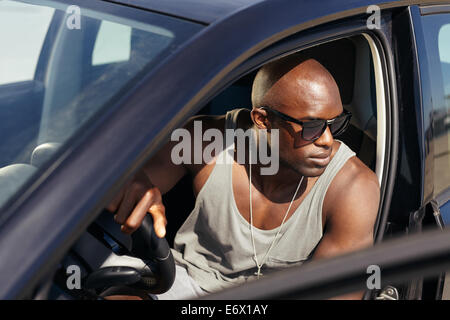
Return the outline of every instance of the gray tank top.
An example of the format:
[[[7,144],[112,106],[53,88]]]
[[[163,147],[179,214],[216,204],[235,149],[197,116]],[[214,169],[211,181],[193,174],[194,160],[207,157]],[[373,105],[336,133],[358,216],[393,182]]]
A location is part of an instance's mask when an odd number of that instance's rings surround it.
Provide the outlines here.
[[[176,262],[186,267],[189,274],[199,285],[203,289],[210,292],[226,288],[232,285],[254,279],[257,269],[255,263],[249,223],[238,211],[233,192],[232,183],[232,164],[234,160],[216,163],[210,175],[197,196],[194,209],[179,230],[175,238],[173,254]],[[322,223],[322,205],[328,187],[335,176],[349,158],[356,154],[340,140],[340,147],[322,174],[296,210],[286,221],[261,271],[265,275],[285,267],[301,264],[307,260],[323,236]],[[268,230],[259,229],[254,227],[255,244],[258,260],[261,263],[279,228]],[[226,118],[226,129],[235,129],[238,114],[244,109],[236,109],[227,113]],[[234,149],[234,145],[230,145],[223,151],[226,157],[232,157],[233,152],[226,152]]]

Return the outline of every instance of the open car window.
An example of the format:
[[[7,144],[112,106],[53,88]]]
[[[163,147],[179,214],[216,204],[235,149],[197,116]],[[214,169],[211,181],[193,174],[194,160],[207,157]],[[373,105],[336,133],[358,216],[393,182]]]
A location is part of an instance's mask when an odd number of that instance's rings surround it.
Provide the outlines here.
[[[331,41],[302,50],[303,55],[317,60],[328,69],[335,79],[339,88],[344,109],[352,113],[350,125],[344,133],[337,138],[349,146],[363,163],[377,174],[380,184],[383,174],[386,129],[385,116],[385,102],[383,92],[383,73],[381,67],[374,62],[379,58],[372,39],[364,35],[356,35]],[[252,109],[251,97],[252,85],[257,69],[242,77],[223,90],[205,105],[197,114],[218,116],[226,114],[230,110],[238,108]],[[190,177],[184,177],[173,189],[164,196],[164,200],[168,214],[174,212],[168,232],[168,241],[172,243],[176,232],[193,208],[195,204]]]
[[[351,111],[355,116],[346,134],[337,138],[342,140],[351,147],[368,167],[375,171],[384,155],[379,153],[377,146],[379,131],[383,126],[378,125],[377,115],[384,113],[384,103],[377,94],[380,79],[373,61],[375,52],[371,50],[370,39],[361,34],[349,37],[345,37],[304,50],[304,54],[319,61],[327,68],[336,80],[341,93],[344,109]],[[120,233],[120,226],[114,223],[110,212],[103,212],[77,242],[60,266],[59,273],[63,275],[66,269],[72,265],[83,265],[82,274],[87,277],[98,268],[109,266],[123,258],[123,253],[131,248],[130,241]],[[163,196],[168,221],[166,237],[170,246],[174,249],[174,239],[177,232],[193,209],[195,204],[195,197],[193,191],[191,177],[187,175],[179,181],[174,188]],[[251,109],[251,88],[257,70],[245,75],[226,88],[206,104],[197,114],[202,115],[223,115],[228,111],[237,108]],[[62,282],[58,287],[59,289],[52,298],[57,298],[71,294]],[[112,292],[97,290],[98,295],[106,296]],[[339,52],[339,54],[330,54],[330,52]],[[382,172],[378,172],[380,180]],[[342,59],[336,57],[347,57]]]

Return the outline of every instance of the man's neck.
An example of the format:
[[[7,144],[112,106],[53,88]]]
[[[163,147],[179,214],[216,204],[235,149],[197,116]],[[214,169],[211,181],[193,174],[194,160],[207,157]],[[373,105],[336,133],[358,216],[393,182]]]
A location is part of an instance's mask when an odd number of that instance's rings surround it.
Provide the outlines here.
[[[279,163],[279,167],[277,173],[272,175],[261,175],[261,169],[265,166],[257,163],[252,165],[252,182],[266,197],[271,198],[271,194],[275,196],[280,193],[286,193],[286,191],[292,188],[296,188],[302,176],[302,175],[288,166]],[[254,127],[254,124],[249,117],[238,117],[237,122],[237,127],[246,130],[252,128],[256,133],[258,129]],[[245,159],[249,159],[248,157],[249,145],[246,143],[245,149],[246,155]],[[304,177],[303,185],[307,185],[308,177]],[[249,174],[248,165],[246,165],[248,174]],[[258,149],[259,147],[259,141],[257,141]],[[298,193],[301,194],[302,190]]]
[[[303,176],[289,167],[280,165],[279,169],[277,173],[273,175],[260,175],[261,164],[252,164],[252,184],[264,194],[268,198],[284,198],[286,195],[286,190],[295,189]],[[309,179],[305,176],[303,185],[306,185],[305,181]],[[301,188],[299,194],[301,194],[304,188]]]

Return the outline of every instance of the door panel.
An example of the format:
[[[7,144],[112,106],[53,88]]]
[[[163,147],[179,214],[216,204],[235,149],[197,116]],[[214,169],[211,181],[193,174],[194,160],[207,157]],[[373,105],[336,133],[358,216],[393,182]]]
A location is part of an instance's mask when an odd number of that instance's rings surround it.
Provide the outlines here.
[[[437,224],[439,228],[443,228],[450,223],[450,206],[448,202],[450,185],[450,47],[450,14],[448,10],[450,5],[420,7],[420,15],[417,10],[413,18],[418,46],[418,54],[422,85],[423,121],[424,128],[425,162],[425,171],[424,202],[430,201],[433,208],[432,212],[435,218],[435,223],[429,223],[428,227]],[[450,299],[450,273],[442,274],[437,284],[435,295],[437,299]]]

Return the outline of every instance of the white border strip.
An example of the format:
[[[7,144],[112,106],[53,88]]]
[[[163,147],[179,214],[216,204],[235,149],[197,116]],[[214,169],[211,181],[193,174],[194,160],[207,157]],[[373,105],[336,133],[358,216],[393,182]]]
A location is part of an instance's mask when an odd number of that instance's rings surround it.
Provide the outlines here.
[[[362,35],[365,37],[368,42],[372,55],[374,65],[374,69],[376,88],[377,117],[377,130],[376,153],[376,167],[375,171],[379,181],[380,185],[381,185],[383,174],[385,158],[386,146],[386,111],[385,92],[383,72],[381,61],[378,50],[372,38],[368,35],[363,33]]]

